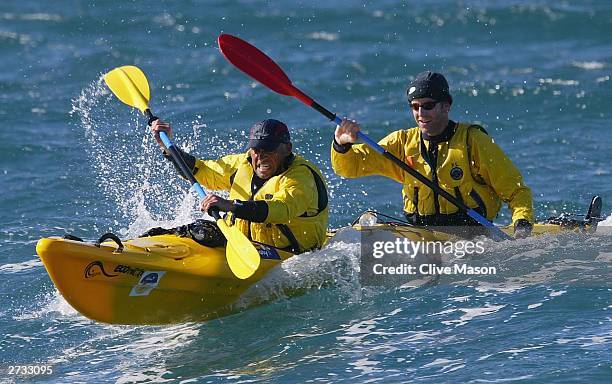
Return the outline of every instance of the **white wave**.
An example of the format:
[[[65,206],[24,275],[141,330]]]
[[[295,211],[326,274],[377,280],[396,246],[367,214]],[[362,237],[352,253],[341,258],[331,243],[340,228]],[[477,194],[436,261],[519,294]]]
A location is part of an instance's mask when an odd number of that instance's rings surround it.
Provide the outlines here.
[[[471,382],[478,383],[499,383],[510,382],[523,381],[528,380],[534,377],[533,375],[521,375],[523,376],[510,377],[506,378],[494,379],[476,379]],[[492,355],[487,356],[488,357]],[[479,361],[481,360],[480,358]]]
[[[31,21],[49,21],[58,22],[63,20],[62,16],[58,14],[42,13],[10,13],[6,12],[4,13],[0,13],[0,20],[13,20],[17,19]]]
[[[612,334],[607,334],[609,335],[597,336],[592,336],[588,338],[585,338],[585,342],[580,346],[584,347],[587,347],[600,344],[608,344],[612,342]]]
[[[572,65],[579,68],[587,70],[593,70],[602,69],[605,67],[605,63],[596,61],[574,61],[573,60]]]
[[[340,34],[321,31],[317,32],[314,32],[307,35],[307,39],[308,38],[315,40],[320,40],[333,41],[338,40]]]
[[[35,45],[35,41],[31,35],[25,34],[21,34],[16,32],[0,30],[0,39],[13,40],[14,40],[20,43],[18,44],[25,45],[29,45],[33,46]]]
[[[446,373],[454,371],[461,368],[465,367],[465,361],[461,359],[455,359],[455,360],[440,358],[438,358],[430,363],[423,365],[422,368],[440,367],[440,372]]]
[[[602,221],[598,223],[598,228],[601,227],[608,227],[612,226],[612,214]]]
[[[568,292],[564,290],[556,291],[554,290],[550,292],[549,296],[551,297],[555,297],[560,296]]]
[[[602,252],[596,257],[595,261],[599,262],[612,263],[612,252]]]
[[[609,331],[605,333],[600,335],[595,335],[583,336],[572,338],[566,337],[560,338],[554,341],[555,344],[573,344],[578,345],[581,347],[590,347],[596,345],[605,344],[609,344],[612,340],[612,332]]]
[[[12,273],[16,273],[36,268],[43,266],[43,264],[40,259],[36,258],[36,259],[29,260],[24,262],[12,264],[8,264],[0,265],[0,273],[5,273],[7,274]]]
[[[483,307],[467,308],[458,308],[458,310],[464,312],[459,319],[455,320],[442,321],[443,324],[448,325],[454,325],[458,326],[466,324],[469,321],[477,317],[487,316],[497,312],[507,305],[487,305]]]
[[[515,355],[522,353],[540,349],[544,348],[544,345],[539,345],[537,346],[533,346],[521,348],[517,348],[501,351],[501,353],[506,353],[510,354]]]
[[[367,357],[363,357],[353,362],[349,362],[348,364],[353,366],[364,374],[370,374],[378,372],[383,372],[383,368],[375,367],[380,364],[380,362]]]
[[[87,337],[83,339],[72,342],[57,355],[49,358],[48,363],[55,366],[67,366],[76,361],[87,360],[88,364],[95,367],[97,377],[99,381],[113,381],[122,383],[147,381],[156,382],[164,382],[169,381],[163,377],[171,371],[166,368],[165,360],[169,355],[177,353],[184,348],[188,348],[197,339],[202,325],[190,323],[164,327],[140,326],[122,326],[108,325],[93,322],[89,324],[75,324],[70,328],[78,328],[87,327]],[[80,369],[71,373],[72,381],[80,381],[87,382],[90,374],[86,370]],[[109,367],[108,361],[116,362]],[[143,365],[147,367],[146,371],[142,370]],[[156,361],[154,365],[149,363]]]
[[[465,296],[452,297],[448,298],[449,301],[460,302],[467,302],[470,300],[471,296],[469,295]]]
[[[547,78],[540,78],[539,81],[540,84],[560,85],[565,86],[576,86],[580,84],[580,82],[576,80],[557,79]]]
[[[59,316],[60,318],[65,319],[76,320],[82,322],[91,323],[92,321],[79,314],[62,296],[56,288],[53,292],[44,294],[36,298],[35,303],[14,317],[15,320],[23,320],[43,318]]]
[[[172,373],[171,372],[163,368],[153,366],[149,366],[145,373],[137,368],[132,368],[130,367],[125,370],[120,370],[120,376],[117,378],[115,383],[119,384],[128,383],[141,383],[150,382],[157,383],[174,382],[176,379],[166,379],[162,376]],[[186,381],[181,381],[182,384]]]

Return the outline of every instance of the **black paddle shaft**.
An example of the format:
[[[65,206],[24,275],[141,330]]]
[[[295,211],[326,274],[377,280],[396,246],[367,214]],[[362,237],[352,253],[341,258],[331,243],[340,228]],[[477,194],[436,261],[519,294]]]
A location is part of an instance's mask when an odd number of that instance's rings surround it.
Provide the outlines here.
[[[187,165],[182,156],[177,146],[173,142],[169,142],[172,144],[166,147],[170,154],[182,173],[188,180],[192,185],[198,184],[191,170]],[[213,207],[207,212],[216,220],[221,219],[218,207]],[[153,115],[150,109],[146,109],[145,112],[148,118],[148,124],[149,126],[155,121],[159,119],[159,118]]]

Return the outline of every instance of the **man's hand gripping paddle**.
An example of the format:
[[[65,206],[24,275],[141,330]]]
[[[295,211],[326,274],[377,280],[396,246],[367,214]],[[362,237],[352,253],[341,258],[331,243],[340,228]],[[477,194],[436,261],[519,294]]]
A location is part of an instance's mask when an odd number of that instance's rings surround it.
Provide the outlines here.
[[[114,69],[105,75],[104,79],[109,88],[121,101],[130,106],[137,108],[147,116],[149,125],[157,119],[152,113],[148,106],[150,95],[149,85],[146,77],[140,69],[134,66],[123,66]],[[212,215],[221,231],[227,239],[226,256],[230,269],[239,279],[246,279],[253,275],[260,265],[260,255],[255,247],[237,227],[228,225],[220,216],[218,210],[212,210]],[[160,136],[167,149],[182,172],[189,180],[202,200],[206,195],[202,187],[196,180],[180,154],[179,150],[164,132],[160,132]]]

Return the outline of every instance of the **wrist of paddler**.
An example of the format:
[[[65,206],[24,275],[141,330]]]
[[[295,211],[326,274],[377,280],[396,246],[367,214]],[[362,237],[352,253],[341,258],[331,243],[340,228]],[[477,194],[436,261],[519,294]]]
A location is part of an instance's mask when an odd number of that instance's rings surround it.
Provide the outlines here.
[[[236,208],[236,199],[232,200],[230,200],[230,204],[229,207],[228,212],[235,214]]]
[[[352,146],[353,144],[354,143],[350,143],[342,144],[338,143],[335,137],[336,136],[334,136],[332,145],[334,150],[335,151],[342,154],[348,152]]]
[[[253,222],[260,223],[265,222],[268,216],[269,211],[269,207],[266,201],[260,201],[262,200],[254,201],[250,200],[248,201],[244,201],[236,199],[232,201],[231,207],[231,211],[236,218],[247,220]]]

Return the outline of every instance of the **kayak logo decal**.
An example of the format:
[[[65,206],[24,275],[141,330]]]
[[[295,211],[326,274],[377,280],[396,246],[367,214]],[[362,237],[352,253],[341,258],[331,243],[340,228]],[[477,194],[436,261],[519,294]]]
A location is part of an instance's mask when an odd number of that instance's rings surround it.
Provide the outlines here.
[[[157,284],[159,280],[159,277],[158,273],[149,273],[151,274],[147,274],[140,282],[140,284],[146,285],[149,284]]]
[[[108,274],[105,270],[102,262],[100,261],[94,261],[87,265],[84,271],[84,275],[86,279],[92,278],[101,274],[107,277],[115,277],[119,275],[114,275]]]
[[[262,259],[266,259],[281,260],[281,258],[276,249],[272,247],[268,247],[263,245],[260,246],[262,247],[258,249],[259,254]]]
[[[145,272],[143,269],[139,268],[135,268],[128,266],[119,264],[114,270],[114,272],[116,272],[136,277],[140,278],[144,273]]]
[[[459,180],[463,178],[463,174],[464,174],[463,170],[458,166],[455,164],[450,171],[450,175],[452,179],[457,180]]]
[[[162,277],[165,275],[166,271],[145,271],[140,278],[138,284],[133,287],[129,295],[130,296],[148,296],[158,285]]]

